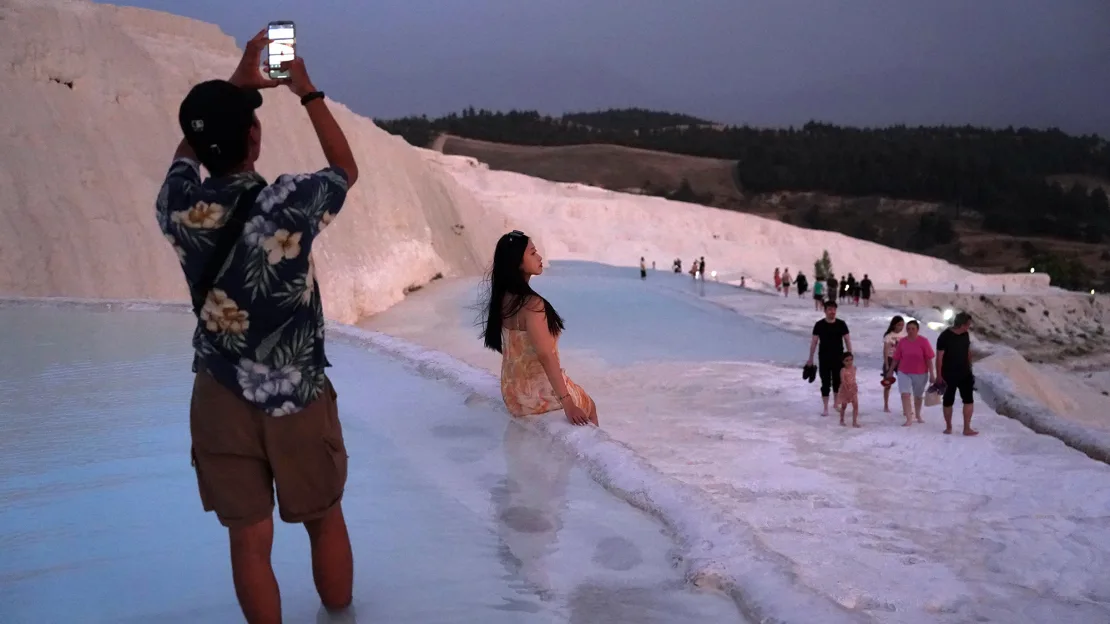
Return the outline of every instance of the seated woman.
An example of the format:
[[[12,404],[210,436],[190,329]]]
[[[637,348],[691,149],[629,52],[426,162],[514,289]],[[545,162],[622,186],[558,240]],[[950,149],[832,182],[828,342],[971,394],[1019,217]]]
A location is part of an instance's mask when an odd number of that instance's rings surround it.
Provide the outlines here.
[[[509,412],[516,417],[540,414],[562,409],[570,422],[576,425],[599,424],[594,402],[583,389],[569,379],[561,367],[557,341],[564,327],[563,321],[550,303],[531,288],[530,278],[543,272],[542,258],[527,235],[515,230],[500,238],[496,246],[489,281],[488,299],[484,303],[485,327],[481,335],[486,347],[503,354],[501,378],[502,395]]]

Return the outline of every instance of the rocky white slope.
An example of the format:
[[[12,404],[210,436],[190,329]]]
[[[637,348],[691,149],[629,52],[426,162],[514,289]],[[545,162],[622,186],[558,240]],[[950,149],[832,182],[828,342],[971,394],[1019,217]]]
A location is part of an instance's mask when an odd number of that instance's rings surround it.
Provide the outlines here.
[[[230,75],[241,53],[232,38],[209,24],[157,12],[70,0],[0,0],[0,295],[136,298],[185,301],[186,293],[175,256],[157,228],[153,211],[155,196],[180,135],[176,119],[179,102],[194,82]],[[489,260],[498,223],[441,168],[430,164],[405,143],[333,101],[332,108],[349,137],[361,167],[361,177],[336,224],[326,232],[315,258],[328,317],[349,322],[384,309],[401,299],[404,287],[431,279],[436,274],[452,275],[477,271]],[[268,91],[260,114],[265,142],[258,170],[270,180],[285,171],[316,170],[326,164],[309,121],[293,95],[284,88]]]
[[[653,197],[621,193],[580,184],[552,182],[511,172],[495,171],[473,158],[420,150],[427,159],[446,168],[482,202],[507,216],[516,224],[535,235],[549,258],[593,261],[620,266],[635,266],[642,256],[666,270],[674,258],[681,258],[685,268],[697,257],[705,256],[708,271],[717,271],[719,281],[738,282],[743,274],[751,286],[769,282],[776,267],[805,272],[812,280],[814,260],[828,249],[837,276],[853,272],[859,278],[866,272],[878,286],[895,285],[905,278],[914,289],[931,288],[951,291],[954,283],[980,291],[999,289],[1003,283],[1016,290],[1044,291],[1050,284],[1046,274],[979,275],[939,259],[897,250],[832,232],[802,228],[758,216]]]

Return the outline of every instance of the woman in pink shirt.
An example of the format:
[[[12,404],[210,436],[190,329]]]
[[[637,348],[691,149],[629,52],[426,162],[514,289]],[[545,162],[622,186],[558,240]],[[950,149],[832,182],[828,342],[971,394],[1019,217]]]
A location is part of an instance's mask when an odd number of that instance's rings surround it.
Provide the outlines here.
[[[906,325],[907,336],[897,342],[892,357],[897,369],[898,384],[902,399],[903,409],[906,421],[902,426],[910,426],[916,418],[917,423],[923,423],[921,412],[924,393],[927,386],[935,381],[934,359],[935,353],[928,339],[919,335],[919,322],[911,319]],[[913,403],[911,411],[911,392],[913,397]]]

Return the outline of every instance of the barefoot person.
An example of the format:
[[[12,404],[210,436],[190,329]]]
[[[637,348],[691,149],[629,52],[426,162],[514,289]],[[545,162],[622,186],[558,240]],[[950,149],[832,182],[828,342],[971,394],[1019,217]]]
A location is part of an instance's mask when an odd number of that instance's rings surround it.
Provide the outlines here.
[[[824,297],[825,281],[815,278],[813,294],[813,298],[815,310],[820,311],[824,301]]]
[[[563,321],[550,303],[531,288],[529,279],[543,272],[542,259],[530,238],[522,232],[514,231],[502,236],[497,243],[489,279],[489,293],[484,305],[486,321],[481,336],[486,347],[502,354],[501,386],[503,399],[510,414],[517,417],[540,414],[562,409],[570,422],[576,425],[599,424],[596,407],[591,397],[567,376],[561,365],[557,341],[564,327]]]
[[[919,334],[919,324],[917,320],[911,320],[906,325],[907,336],[898,341],[892,355],[893,362],[898,371],[897,376],[905,420],[904,426],[910,426],[915,419],[919,424],[924,422],[921,416],[924,393],[927,385],[934,383],[935,377],[933,362],[934,358],[934,351],[928,340]]]
[[[821,392],[823,408],[822,416],[828,416],[830,388],[835,395],[839,390],[841,382],[840,372],[844,353],[851,350],[851,340],[847,324],[842,320],[836,318],[837,310],[837,302],[830,300],[824,303],[825,318],[816,322],[813,330],[807,366],[813,366],[815,351],[818,355],[818,369],[821,382]]]
[[[847,406],[852,405],[852,425],[855,429],[860,427],[858,419],[859,412],[858,399],[858,387],[856,379],[856,370],[852,353],[847,351],[842,358],[842,367],[840,371],[840,387],[834,404],[839,408],[840,426],[846,426],[845,418]]]
[[[867,274],[865,274],[863,279],[859,284],[860,294],[864,303],[864,307],[869,307],[871,296],[874,290],[873,283]]]
[[[900,315],[894,315],[883,337],[883,365],[882,376],[884,412],[890,413],[889,400],[892,383],[896,380],[894,372],[895,368],[892,358],[893,352],[899,340],[905,336],[905,325],[904,318]]]
[[[344,609],[352,600],[353,558],[341,505],[347,474],[347,458],[334,390],[324,370],[330,365],[324,351],[324,327],[320,291],[314,279],[311,253],[319,231],[337,215],[359,174],[354,157],[321,92],[314,87],[300,58],[289,66],[288,88],[300,98],[329,166],[313,174],[282,175],[270,186],[253,168],[261,148],[261,126],[254,111],[263,104],[259,90],[280,84],[260,75],[260,54],[267,42],[263,31],[248,42],[242,61],[228,81],[214,80],[195,85],[181,104],[178,119],[185,137],[178,147],[157,200],[157,221],[178,255],[198,319],[193,337],[195,378],[190,409],[191,453],[203,509],[212,511],[229,532],[231,567],[236,594],[246,620],[256,624],[282,621],[279,589],[271,564],[275,485],[281,520],[305,525],[311,546],[313,576],[320,599],[328,609]],[[210,175],[202,180],[200,166]]]
[[[936,344],[937,364],[940,379],[946,385],[942,405],[946,427],[943,433],[952,434],[952,415],[956,392],[959,393],[963,407],[963,432],[965,436],[973,436],[979,433],[970,427],[974,409],[973,399],[974,379],[971,362],[969,332],[972,322],[970,315],[963,311],[955,316],[952,327],[946,329],[938,336]]]

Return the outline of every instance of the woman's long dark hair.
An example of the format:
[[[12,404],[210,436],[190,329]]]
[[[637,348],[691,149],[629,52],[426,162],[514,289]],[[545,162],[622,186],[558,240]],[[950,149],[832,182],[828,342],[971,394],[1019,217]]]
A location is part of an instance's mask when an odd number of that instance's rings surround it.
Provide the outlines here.
[[[891,320],[887,330],[884,334],[884,338],[894,332],[895,332],[895,328],[899,322],[904,322],[904,318],[900,315],[895,315]]]
[[[531,288],[521,269],[521,264],[530,239],[523,233],[515,230],[500,237],[495,249],[492,266],[487,279],[487,290],[482,309],[485,317],[485,326],[481,334],[485,347],[498,352],[502,352],[502,329],[504,319],[512,317],[522,309],[530,297],[534,296],[543,301],[548,329],[553,336],[558,336],[564,328],[564,322],[550,303]]]

